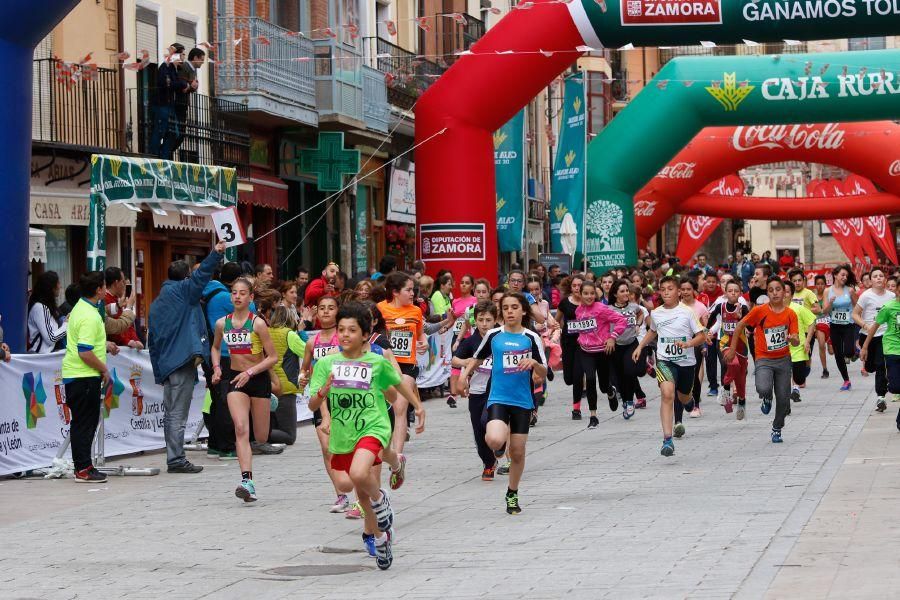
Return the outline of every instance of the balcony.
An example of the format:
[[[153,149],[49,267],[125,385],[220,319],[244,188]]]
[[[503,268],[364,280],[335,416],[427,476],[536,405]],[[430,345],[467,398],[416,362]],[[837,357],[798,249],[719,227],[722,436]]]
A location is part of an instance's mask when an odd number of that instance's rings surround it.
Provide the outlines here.
[[[219,98],[215,98],[195,93],[190,96],[182,143],[174,154],[174,161],[235,168],[239,178],[249,178],[250,137],[248,129],[248,106]],[[155,89],[150,87],[141,87],[128,90],[128,113],[127,126],[129,151],[141,154],[149,154],[149,141],[153,125],[152,100],[155,96]],[[171,135],[175,136],[174,127]]]
[[[319,124],[316,109],[316,79],[314,75],[314,53],[313,42],[257,17],[219,17],[217,21],[218,61],[216,65],[216,95],[245,105],[251,113],[261,113],[272,118],[274,125],[289,125],[298,122],[313,126]]]
[[[124,137],[122,129],[118,79],[116,69],[98,68],[90,72],[78,71],[77,66],[74,80],[71,73],[63,73],[66,64],[56,59],[33,60],[32,140],[36,142],[78,147],[87,151],[122,151],[124,147]]]
[[[412,109],[418,98],[446,69],[431,61],[419,58],[414,54],[386,40],[376,37],[364,38],[367,64],[381,72],[390,75],[391,83],[387,89],[387,98],[390,104],[405,110]]]
[[[337,123],[359,129],[367,129],[387,133],[390,116],[386,86],[383,74],[363,64],[363,56],[359,52],[332,39],[314,40],[316,62],[315,77],[319,118],[320,123]]]
[[[546,220],[546,216],[547,204],[545,200],[531,197],[527,198],[528,213],[527,220],[542,223]]]
[[[754,46],[741,45],[706,48],[699,46],[678,46],[659,49],[659,64],[660,68],[672,59],[681,56],[734,56],[784,54],[806,53],[807,45],[805,41],[798,44],[792,45],[782,42],[777,43],[767,43]]]
[[[464,43],[464,48],[467,50],[485,34],[486,28],[484,21],[467,14],[465,17],[467,22],[465,26],[461,26]]]

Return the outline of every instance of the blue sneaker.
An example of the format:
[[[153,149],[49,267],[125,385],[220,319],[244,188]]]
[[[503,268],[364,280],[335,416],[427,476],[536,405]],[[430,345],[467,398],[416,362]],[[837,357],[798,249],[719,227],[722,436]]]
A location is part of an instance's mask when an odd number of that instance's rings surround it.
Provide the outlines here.
[[[662,456],[669,457],[673,455],[675,450],[674,443],[672,438],[665,438],[662,446],[660,452]]]
[[[718,388],[712,388],[712,387],[707,391],[707,396],[712,397],[713,397],[718,395]]]
[[[254,482],[251,480],[243,479],[235,491],[235,496],[243,500],[247,503],[256,501],[257,499]]]
[[[782,443],[783,441],[782,435],[780,430],[773,429],[771,433],[771,439],[773,443]]]
[[[763,398],[760,408],[762,414],[767,415],[771,412],[771,399]]]
[[[366,549],[370,557],[376,557],[375,542],[375,536],[372,534],[367,534],[363,533],[362,538]]]

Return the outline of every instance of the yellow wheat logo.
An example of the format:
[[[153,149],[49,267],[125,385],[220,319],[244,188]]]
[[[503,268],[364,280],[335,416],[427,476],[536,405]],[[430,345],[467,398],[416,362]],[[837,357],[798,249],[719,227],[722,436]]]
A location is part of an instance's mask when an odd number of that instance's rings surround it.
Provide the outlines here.
[[[115,157],[109,159],[110,164],[112,173],[114,177],[118,177],[120,169],[122,165],[122,161],[121,158],[113,158]]]
[[[573,107],[576,114],[580,113],[580,110],[582,106],[582,101],[580,97],[576,97],[573,103]]]
[[[493,141],[495,150],[499,149],[502,145],[504,141],[509,137],[505,132],[498,131],[493,134]]]
[[[201,166],[199,165],[192,165],[192,170],[194,178],[195,183],[199,182],[199,178],[201,170]]]
[[[739,87],[736,83],[736,73],[723,73],[724,85],[720,86],[718,81],[711,86],[705,88],[725,109],[728,112],[736,111],[739,106],[756,87],[751,85],[743,81]]]
[[[92,166],[96,165],[97,161],[99,160],[99,156],[95,154],[92,154],[91,157],[91,164]]]
[[[564,204],[560,203],[554,210],[557,221],[562,221],[563,218],[568,211]]]
[[[135,159],[135,161],[139,168],[142,175],[147,175],[148,171],[147,168],[147,164],[145,159]]]
[[[154,163],[160,176],[165,177],[167,174],[167,165],[166,161],[160,160],[155,160]]]
[[[178,177],[181,178],[182,176],[182,170],[183,166],[181,163],[175,162],[173,165],[176,171]]]
[[[496,210],[499,211],[502,207],[506,205],[506,203],[505,199],[498,197],[497,196],[496,203]]]
[[[567,168],[571,166],[576,157],[576,154],[574,150],[570,150],[564,157],[564,160]]]
[[[235,170],[230,168],[225,168],[227,169],[223,169],[224,179],[225,177],[226,188],[230,188],[232,183],[233,177],[234,179]]]

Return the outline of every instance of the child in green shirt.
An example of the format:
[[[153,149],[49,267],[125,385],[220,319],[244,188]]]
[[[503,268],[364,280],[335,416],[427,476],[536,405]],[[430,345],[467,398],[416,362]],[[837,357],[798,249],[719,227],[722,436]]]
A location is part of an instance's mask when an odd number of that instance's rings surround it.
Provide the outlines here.
[[[860,357],[863,361],[867,360],[870,345],[879,326],[886,325],[886,329],[882,337],[882,347],[887,375],[889,392],[894,395],[894,401],[900,400],[900,286],[896,290],[897,297],[884,304],[877,314],[875,321],[868,329],[866,339],[861,349]],[[900,431],[900,412],[897,414],[897,427]],[[879,411],[884,410],[879,406]]]

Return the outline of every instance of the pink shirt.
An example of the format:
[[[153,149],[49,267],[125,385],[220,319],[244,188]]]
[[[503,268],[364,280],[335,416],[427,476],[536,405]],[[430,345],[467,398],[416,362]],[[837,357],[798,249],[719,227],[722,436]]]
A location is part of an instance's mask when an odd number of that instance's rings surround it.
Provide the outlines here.
[[[583,304],[577,307],[575,312],[576,320],[568,324],[570,332],[578,331],[578,341],[581,348],[587,352],[603,352],[607,340],[611,338],[615,339],[624,332],[627,326],[627,318],[603,303],[596,301],[590,306]]]

